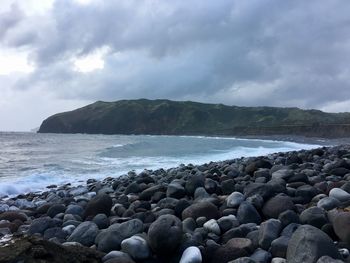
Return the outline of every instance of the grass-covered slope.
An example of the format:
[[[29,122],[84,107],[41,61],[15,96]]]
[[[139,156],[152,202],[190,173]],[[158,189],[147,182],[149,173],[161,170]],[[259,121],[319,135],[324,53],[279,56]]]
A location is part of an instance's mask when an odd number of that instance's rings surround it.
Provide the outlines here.
[[[327,137],[350,137],[350,113],[327,113],[317,110],[303,110],[296,108],[259,107],[246,107],[228,106],[220,104],[207,104],[188,101],[184,102],[165,100],[151,100],[142,99],[138,100],[124,100],[113,102],[103,102],[99,101],[79,109],[54,115],[45,120],[38,131],[44,133],[79,133],[102,134],[141,134],[208,135],[279,135],[284,134]]]

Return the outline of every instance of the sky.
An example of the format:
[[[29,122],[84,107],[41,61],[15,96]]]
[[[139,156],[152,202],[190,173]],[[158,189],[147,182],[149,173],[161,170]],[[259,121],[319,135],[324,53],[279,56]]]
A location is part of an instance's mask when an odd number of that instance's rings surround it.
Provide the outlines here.
[[[350,111],[350,1],[346,0],[223,0],[217,1],[203,0],[0,0],[0,131],[26,131],[38,127],[44,119],[53,114],[78,108],[98,100],[111,101],[122,99],[159,98],[186,100],[244,106],[267,106],[313,108],[331,112]]]

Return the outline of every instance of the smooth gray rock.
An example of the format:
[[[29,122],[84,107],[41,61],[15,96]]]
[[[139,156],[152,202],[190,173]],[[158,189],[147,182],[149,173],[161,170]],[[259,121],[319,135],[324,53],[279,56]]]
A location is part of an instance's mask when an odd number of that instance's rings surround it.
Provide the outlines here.
[[[332,197],[340,201],[341,202],[345,202],[350,201],[350,193],[347,192],[340,188],[333,188],[329,193],[329,197]]]
[[[227,207],[234,208],[239,207],[239,206],[245,199],[244,195],[242,193],[238,192],[234,192],[228,196],[226,200]]]
[[[335,259],[339,259],[340,255],[332,240],[329,236],[322,231],[317,228],[310,225],[302,225],[295,231],[290,240],[288,245],[287,254],[286,258],[288,263],[316,263],[319,258],[325,255],[330,256]]]
[[[219,226],[216,220],[214,219],[212,219],[208,221],[203,225],[204,229],[205,229],[209,232],[213,233],[219,236],[221,233],[220,227]]]
[[[122,251],[130,255],[133,259],[137,260],[141,260],[146,259],[151,255],[150,249],[145,239],[139,236],[133,236],[131,237],[123,240],[121,244]]]
[[[102,262],[107,263],[135,263],[130,256],[126,253],[119,251],[111,251],[102,258]]]
[[[96,237],[99,232],[99,230],[96,224],[92,222],[88,221],[81,223],[73,232],[66,241],[71,242],[77,242],[85,246],[89,246],[93,245]]]
[[[330,210],[339,207],[341,204],[341,202],[337,199],[333,197],[326,197],[324,198],[323,198],[317,202],[317,207],[327,210]]]
[[[201,263],[202,261],[202,256],[200,251],[197,247],[193,246],[189,246],[191,247],[186,248],[182,255],[180,260],[179,263]]]

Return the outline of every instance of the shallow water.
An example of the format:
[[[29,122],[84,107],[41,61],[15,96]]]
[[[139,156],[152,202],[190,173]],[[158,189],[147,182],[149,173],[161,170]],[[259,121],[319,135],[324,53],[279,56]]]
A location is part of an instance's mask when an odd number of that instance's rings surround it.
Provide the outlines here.
[[[144,169],[170,168],[183,164],[200,164],[212,161],[217,161],[249,156],[257,156],[277,152],[307,149],[318,147],[317,142],[303,143],[267,140],[213,137],[188,136],[106,135],[92,135],[76,134],[72,135],[56,134],[12,133],[2,132],[0,136],[0,195],[11,195],[43,189],[48,185],[53,184],[74,183],[91,178],[101,179],[110,176],[116,177],[132,170],[140,171]]]

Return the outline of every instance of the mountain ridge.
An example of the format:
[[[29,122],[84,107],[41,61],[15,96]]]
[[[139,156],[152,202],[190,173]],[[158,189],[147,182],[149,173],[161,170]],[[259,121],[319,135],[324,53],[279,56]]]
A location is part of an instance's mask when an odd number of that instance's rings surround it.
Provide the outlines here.
[[[253,107],[230,106],[222,104],[213,104],[190,101],[175,101],[164,99],[150,100],[144,99],[136,100],[121,100],[112,102],[98,101],[78,109],[53,115],[44,120],[39,129],[38,133],[77,133],[100,134],[140,134],[163,135],[229,135],[233,136],[252,135],[297,135],[319,137],[350,137],[350,113],[328,113],[313,109],[305,110],[294,107],[285,108],[264,106]]]

